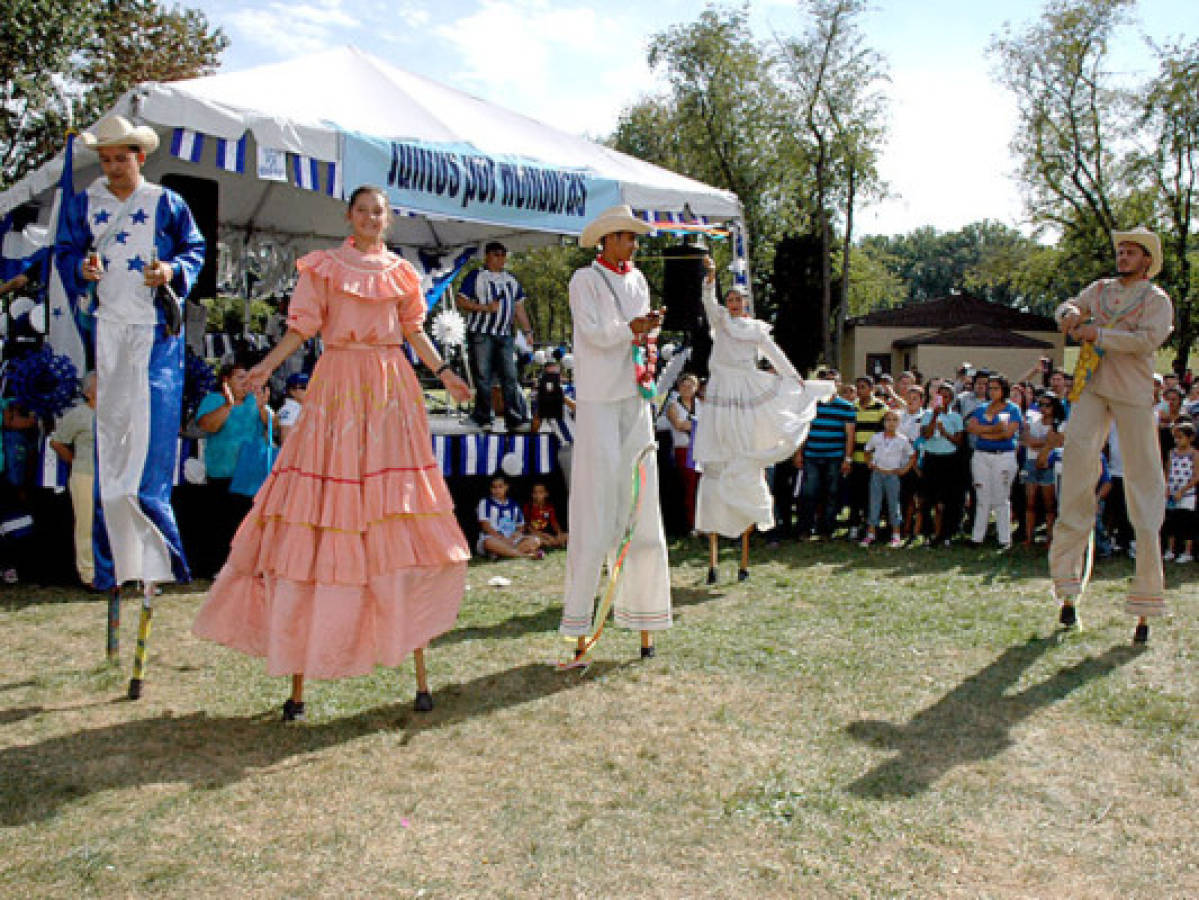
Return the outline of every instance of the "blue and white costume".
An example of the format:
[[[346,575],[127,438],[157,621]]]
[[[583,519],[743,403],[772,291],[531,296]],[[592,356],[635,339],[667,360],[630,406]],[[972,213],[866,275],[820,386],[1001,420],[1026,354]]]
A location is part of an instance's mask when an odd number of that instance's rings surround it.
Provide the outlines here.
[[[81,264],[92,249],[101,255],[106,273],[96,285],[95,331],[97,460],[97,507],[93,536],[97,587],[107,589],[131,580],[157,583],[191,578],[170,500],[182,406],[184,336],[167,336],[161,311],[154,305],[154,290],[143,283],[143,270],[153,259],[171,264],[174,271],[171,284],[180,299],[187,296],[203,264],[205,241],[180,195],[143,179],[127,201],[114,197],[103,178],[70,200],[65,210],[67,236],[56,247],[67,290],[83,295],[89,285],[81,277]]]

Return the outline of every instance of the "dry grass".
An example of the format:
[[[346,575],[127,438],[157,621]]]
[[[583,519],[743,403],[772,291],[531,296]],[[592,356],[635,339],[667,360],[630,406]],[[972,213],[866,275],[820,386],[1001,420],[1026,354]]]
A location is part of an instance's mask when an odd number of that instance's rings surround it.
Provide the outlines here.
[[[103,603],[59,591],[11,589],[0,600],[0,893],[7,896],[745,896],[1182,897],[1199,895],[1196,827],[1196,587],[1171,584],[1174,612],[1142,654],[1131,650],[1119,599],[1127,562],[1104,563],[1079,635],[1055,639],[1042,559],[967,551],[895,553],[826,545],[756,551],[752,579],[745,585],[699,586],[706,565],[695,544],[674,549],[677,622],[651,663],[635,662],[635,638],[617,631],[605,636],[589,672],[558,673],[547,663],[566,651],[555,634],[563,558],[475,566],[459,626],[432,648],[429,667],[439,708],[426,717],[411,713],[412,669],[310,686],[308,724],[287,728],[276,720],[287,687],[254,661],[192,639],[188,630],[202,594],[170,592],[157,607],[147,696],[137,705],[118,700],[125,683],[136,608],[125,607],[125,664],[117,671],[102,665]],[[497,571],[515,581],[504,591],[485,586]]]

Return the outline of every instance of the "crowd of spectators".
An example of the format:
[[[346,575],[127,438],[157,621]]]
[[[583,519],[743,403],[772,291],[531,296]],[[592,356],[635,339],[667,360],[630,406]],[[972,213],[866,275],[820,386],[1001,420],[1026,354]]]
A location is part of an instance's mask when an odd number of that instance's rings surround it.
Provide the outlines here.
[[[819,404],[805,441],[792,460],[773,469],[776,526],[767,536],[769,543],[842,539],[867,547],[881,542],[892,548],[994,545],[1005,552],[1017,543],[1027,548],[1049,545],[1056,514],[1061,452],[1069,425],[1071,375],[1044,360],[1014,381],[1002,374],[963,364],[952,377],[926,377],[917,372],[844,379],[836,370],[822,369],[814,377],[836,382],[836,395]],[[1163,548],[1166,561],[1192,562],[1196,527],[1195,486],[1199,457],[1194,448],[1194,417],[1199,414],[1199,384],[1159,375],[1153,388],[1164,468],[1169,486]],[[690,515],[699,478],[686,452],[694,429],[703,427],[703,384],[688,376],[665,406],[676,471],[671,498]],[[1096,529],[1098,554],[1137,553],[1123,495],[1123,467],[1114,426],[1104,447],[1096,491],[1101,500]]]
[[[998,547],[1047,545],[1053,536],[1062,443],[1069,424],[1071,375],[1039,365],[1011,383],[1004,375],[963,365],[952,377],[925,377],[917,372],[845,379],[836,370],[822,369],[814,377],[836,382],[836,394],[819,404],[805,441],[792,460],[773,467],[776,527],[765,536],[768,542],[846,540],[868,547],[877,543],[893,548],[983,546],[991,535]],[[189,549],[194,576],[214,576],[252,496],[232,489],[244,445],[281,444],[300,416],[308,376],[295,372],[274,404],[265,392],[251,394],[244,391],[245,362],[222,366],[217,388],[202,401],[191,423],[193,434],[204,437],[199,477],[204,495],[205,525]],[[3,401],[3,477],[0,481],[0,518],[21,523],[25,499],[36,478],[38,428],[46,429],[52,450],[72,467],[69,486],[75,517],[75,566],[80,582],[89,586],[95,574],[90,549],[93,466],[94,377],[83,380],[80,402],[54,423],[40,423],[10,400]],[[1169,375],[1155,379],[1154,395],[1163,465],[1169,487],[1161,546],[1166,560],[1186,564],[1194,558],[1196,479],[1199,469],[1193,421],[1199,414],[1199,381]],[[510,481],[499,473],[474,511],[479,534],[475,549],[485,557],[537,557],[567,543],[569,525],[559,519],[564,496],[559,487],[555,504],[545,482]],[[692,440],[703,419],[703,381],[692,373],[682,374],[660,411],[658,437],[664,448],[663,507],[676,534],[694,534],[695,498],[701,476],[691,455]],[[570,447],[573,437],[570,369],[551,355],[527,385],[533,430],[558,436],[565,484],[569,484]],[[1137,552],[1123,496],[1123,467],[1114,427],[1103,452],[1096,548],[1100,555]],[[16,581],[20,554],[13,540],[0,534],[0,579]]]

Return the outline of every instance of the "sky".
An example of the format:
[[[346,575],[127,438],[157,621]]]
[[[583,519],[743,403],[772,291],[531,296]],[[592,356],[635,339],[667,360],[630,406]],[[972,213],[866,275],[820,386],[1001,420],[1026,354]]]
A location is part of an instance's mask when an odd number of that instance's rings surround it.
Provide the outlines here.
[[[645,60],[649,39],[670,26],[694,20],[706,5],[694,0],[608,0],[603,5],[575,0],[309,0],[188,0],[231,38],[221,68],[234,71],[351,43],[400,67],[576,133],[596,138],[611,133],[623,108],[662,88]],[[1027,230],[1009,149],[1016,123],[1015,101],[995,80],[995,64],[986,47],[1007,23],[1018,29],[1035,20],[1044,6],[1035,0],[978,3],[959,0],[879,0],[861,22],[867,41],[886,58],[889,69],[889,136],[879,165],[891,197],[858,213],[857,233],[895,234],[926,226],[949,231],[985,217]],[[1150,75],[1156,66],[1143,39],[1193,38],[1199,26],[1193,0],[1140,0],[1113,43],[1112,69],[1130,80]],[[795,0],[757,0],[751,4],[751,23],[758,38],[799,34],[804,26]]]

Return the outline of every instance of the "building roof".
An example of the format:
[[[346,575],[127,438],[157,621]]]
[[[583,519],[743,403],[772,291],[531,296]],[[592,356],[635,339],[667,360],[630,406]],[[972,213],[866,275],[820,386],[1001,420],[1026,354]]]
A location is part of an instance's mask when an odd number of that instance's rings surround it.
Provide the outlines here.
[[[1057,331],[1054,318],[1026,312],[984,300],[969,294],[952,294],[928,301],[908,303],[894,308],[879,310],[849,320],[847,324],[852,326],[917,327],[940,329],[968,325],[979,325],[1027,331]]]
[[[894,341],[893,346],[900,349],[924,345],[975,347],[993,347],[1039,349],[1051,349],[1054,345],[1047,341],[1036,339],[1014,331],[989,325],[972,324],[934,330],[904,337]]]

